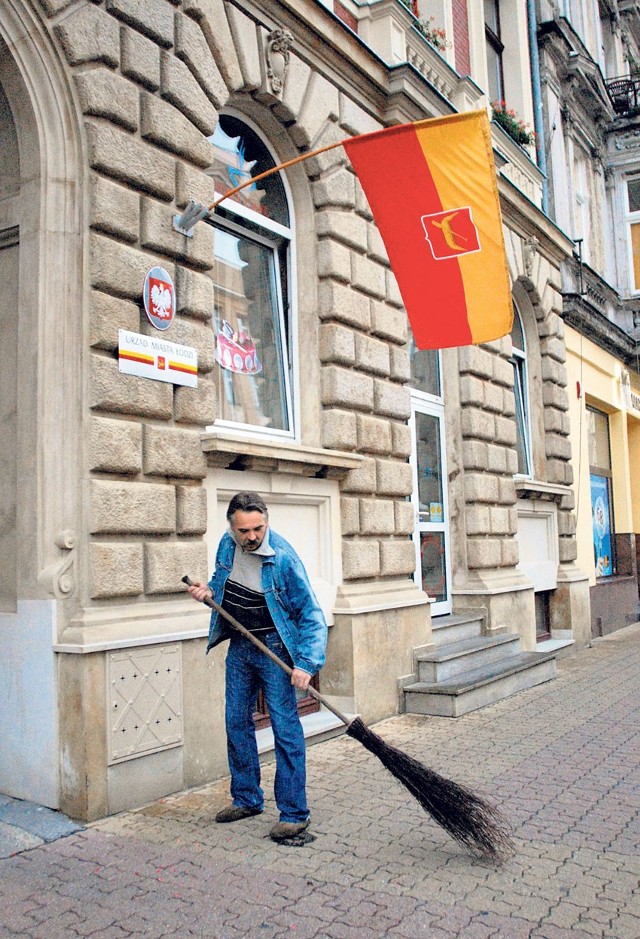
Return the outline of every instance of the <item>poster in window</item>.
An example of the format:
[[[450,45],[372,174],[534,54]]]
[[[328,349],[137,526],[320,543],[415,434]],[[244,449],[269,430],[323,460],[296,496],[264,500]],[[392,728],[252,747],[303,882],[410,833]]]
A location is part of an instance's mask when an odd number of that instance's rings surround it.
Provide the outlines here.
[[[594,557],[597,577],[613,575],[611,524],[610,513],[609,485],[608,478],[594,474],[590,474],[593,531]]]

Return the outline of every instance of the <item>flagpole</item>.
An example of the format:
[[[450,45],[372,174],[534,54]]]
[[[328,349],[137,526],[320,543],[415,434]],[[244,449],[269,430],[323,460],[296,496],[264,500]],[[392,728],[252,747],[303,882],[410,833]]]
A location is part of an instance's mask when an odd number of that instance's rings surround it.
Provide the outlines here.
[[[256,176],[251,177],[239,185],[226,192],[210,205],[208,207],[209,212],[213,211],[221,202],[232,196],[241,190],[271,175],[310,158],[331,150],[343,145],[344,141],[340,141],[301,155],[288,161],[277,165],[263,172]]]

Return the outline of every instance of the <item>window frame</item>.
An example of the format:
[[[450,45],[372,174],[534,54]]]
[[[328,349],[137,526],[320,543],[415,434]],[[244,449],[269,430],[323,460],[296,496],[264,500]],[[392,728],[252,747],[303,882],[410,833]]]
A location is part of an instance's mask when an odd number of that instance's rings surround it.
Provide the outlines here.
[[[257,440],[281,440],[298,441],[300,436],[300,403],[297,307],[297,281],[295,263],[295,246],[296,232],[291,191],[285,174],[280,174],[289,213],[289,227],[269,218],[232,199],[223,199],[216,208],[216,214],[206,220],[212,227],[251,239],[273,250],[279,326],[282,344],[285,406],[289,429],[270,428],[216,417],[206,430],[224,433],[239,433]],[[219,118],[229,117],[243,123],[258,137],[276,165],[281,162],[260,128],[243,113],[229,109],[220,114]],[[225,194],[216,188],[213,197],[215,202]],[[286,267],[286,284],[283,283],[282,258]],[[286,285],[287,304],[285,304],[283,290]],[[215,341],[212,311],[212,336]]]
[[[505,48],[501,35],[500,0],[490,0],[494,10],[497,31],[487,22],[483,7],[483,17],[485,33],[485,42],[487,66],[487,76],[490,96],[499,103],[506,100],[505,91],[504,68],[503,56]],[[497,73],[493,73],[492,63],[489,57],[489,49],[494,54],[497,62]],[[493,98],[490,87],[492,74],[496,81],[496,94]],[[484,0],[485,5],[488,0]]]
[[[607,480],[607,486],[609,517],[609,532],[611,543],[611,572],[607,574],[598,574],[596,569],[596,576],[606,578],[616,576],[618,572],[616,545],[615,537],[616,533],[613,494],[613,478],[611,448],[611,437],[610,414],[588,401],[585,405],[585,410],[602,416],[606,419],[607,443],[609,462],[609,467],[589,463],[589,478],[591,491],[591,477],[595,476]]]
[[[630,294],[634,296],[640,295],[640,227],[638,230],[639,234],[638,255],[638,283],[636,287],[636,269],[633,240],[633,225],[640,225],[640,208],[635,211],[630,210],[629,183],[636,182],[640,183],[640,170],[626,174],[623,178],[624,189],[623,198],[623,212],[626,233],[629,289]]]
[[[525,472],[518,471],[515,475],[521,478],[532,478],[533,471],[531,427],[531,413],[529,391],[529,380],[527,358],[527,343],[523,320],[515,300],[512,300],[514,316],[519,322],[524,348],[520,349],[513,344],[513,329],[511,334],[512,342],[512,353],[510,360],[514,370],[514,399],[516,430],[518,436],[520,426],[522,429],[522,446],[524,453],[526,468]],[[520,391],[520,401],[522,409],[522,420],[520,424],[518,412],[518,394],[516,390],[516,384]],[[516,443],[516,452],[520,452]]]

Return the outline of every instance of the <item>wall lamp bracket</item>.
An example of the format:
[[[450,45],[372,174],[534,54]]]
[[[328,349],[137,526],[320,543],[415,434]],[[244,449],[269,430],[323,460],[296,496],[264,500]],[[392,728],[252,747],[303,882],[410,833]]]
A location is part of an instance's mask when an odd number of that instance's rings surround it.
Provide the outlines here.
[[[189,201],[182,214],[173,216],[173,229],[187,237],[193,237],[193,231],[197,223],[209,215],[209,208],[203,204],[194,200]]]

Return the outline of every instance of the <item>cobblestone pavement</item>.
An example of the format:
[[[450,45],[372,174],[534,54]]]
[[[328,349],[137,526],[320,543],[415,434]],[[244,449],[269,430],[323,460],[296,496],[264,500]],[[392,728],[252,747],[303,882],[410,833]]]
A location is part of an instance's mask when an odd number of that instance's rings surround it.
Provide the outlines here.
[[[48,939],[87,936],[110,939],[175,937],[337,939],[449,939],[460,936],[469,939],[593,939],[639,939],[640,930],[640,627],[634,626],[558,662],[558,679],[456,720],[405,715],[377,724],[376,732],[437,771],[499,800],[512,822],[517,851],[499,870],[469,855],[430,820],[407,793],[361,745],[345,736],[310,748],[308,772],[315,842],[299,848],[271,843],[267,833],[277,815],[270,800],[263,815],[225,826],[213,823],[214,814],[227,800],[227,781],[169,797],[138,810],[111,817],[53,842],[36,845],[0,862],[0,936]],[[264,771],[265,792],[272,792],[273,766]]]

